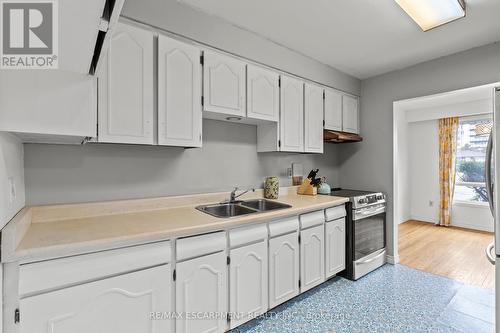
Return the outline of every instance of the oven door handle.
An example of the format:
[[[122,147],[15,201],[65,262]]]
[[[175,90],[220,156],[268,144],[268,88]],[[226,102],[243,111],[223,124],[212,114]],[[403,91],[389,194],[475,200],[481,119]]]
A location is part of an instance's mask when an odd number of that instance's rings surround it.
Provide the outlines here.
[[[382,213],[384,213],[386,210],[385,206],[380,207],[375,209],[371,209],[364,211],[355,212],[354,217],[353,215],[353,220],[357,220],[372,216]]]
[[[378,259],[379,259],[379,257],[383,255],[386,249],[384,248],[375,252],[374,256],[372,258],[365,260],[364,260],[360,262],[356,262],[356,265],[366,264],[374,261]]]

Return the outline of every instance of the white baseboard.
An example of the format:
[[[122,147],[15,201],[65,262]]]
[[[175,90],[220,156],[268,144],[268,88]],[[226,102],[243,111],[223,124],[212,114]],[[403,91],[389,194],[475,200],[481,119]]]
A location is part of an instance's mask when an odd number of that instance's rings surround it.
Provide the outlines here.
[[[399,262],[399,256],[386,255],[386,259],[387,263],[395,265],[394,264],[400,263]]]
[[[458,222],[452,221],[451,226],[469,229],[482,231],[493,232],[494,232],[494,228],[493,225],[489,226],[480,225],[476,224],[471,224]]]
[[[420,221],[421,222],[425,222],[429,223],[436,224],[439,222],[432,218],[430,218],[427,216],[411,215],[410,218],[412,220]]]

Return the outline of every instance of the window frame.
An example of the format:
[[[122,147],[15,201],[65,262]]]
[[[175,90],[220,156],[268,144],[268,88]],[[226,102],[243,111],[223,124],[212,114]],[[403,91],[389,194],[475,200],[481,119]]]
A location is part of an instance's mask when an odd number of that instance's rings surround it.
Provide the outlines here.
[[[489,208],[489,202],[468,200],[464,200],[456,199],[454,194],[453,202],[452,200],[452,205],[474,207]],[[483,113],[485,114],[480,114],[469,116],[459,116],[459,126],[462,121],[487,120],[490,120],[494,126],[493,119],[493,113]],[[457,186],[478,185],[478,187],[486,187],[486,182],[467,182],[457,181],[455,177],[454,192],[455,192]],[[457,160],[455,160],[455,168],[457,165]],[[457,131],[457,141],[458,139],[458,134],[459,128]],[[456,169],[454,173],[457,173]],[[458,151],[458,145],[457,148]]]

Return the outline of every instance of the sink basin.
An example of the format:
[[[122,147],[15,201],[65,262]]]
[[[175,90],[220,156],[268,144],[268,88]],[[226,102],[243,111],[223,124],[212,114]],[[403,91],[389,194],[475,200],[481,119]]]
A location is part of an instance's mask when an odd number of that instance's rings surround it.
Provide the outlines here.
[[[225,203],[221,204],[217,204],[198,206],[195,208],[213,216],[223,218],[239,216],[258,212],[257,210],[247,207],[241,205],[236,203]]]
[[[197,206],[196,209],[200,211],[211,215],[217,217],[222,218],[226,218],[240,216],[250,214],[263,212],[293,207],[290,205],[264,199],[254,199],[256,200],[239,201],[232,203],[224,203],[205,205]]]
[[[287,208],[293,207],[291,205],[280,203],[281,202],[272,201],[264,199],[256,199],[254,200],[250,200],[244,201],[240,204],[243,206],[248,207],[255,209],[259,211],[268,211]]]

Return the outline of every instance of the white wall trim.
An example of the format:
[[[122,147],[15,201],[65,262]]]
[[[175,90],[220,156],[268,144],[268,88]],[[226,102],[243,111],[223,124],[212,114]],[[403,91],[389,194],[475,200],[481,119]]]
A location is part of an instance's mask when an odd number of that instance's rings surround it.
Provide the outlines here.
[[[401,157],[398,153],[398,147],[403,144],[403,131],[401,127],[407,124],[408,120],[407,111],[422,109],[423,105],[431,109],[433,102],[442,101],[438,105],[442,107],[457,103],[450,102],[454,96],[458,96],[461,102],[466,102],[471,100],[467,95],[473,96],[477,96],[479,90],[490,89],[492,98],[494,97],[493,90],[495,87],[500,85],[500,82],[489,84],[442,93],[403,100],[393,101],[393,207],[393,246],[392,251],[395,261],[398,262],[398,227],[404,214],[401,210],[402,204],[400,196],[403,194],[398,190],[400,185],[398,179],[402,170],[399,169],[402,165]],[[442,103],[444,98],[447,103]],[[472,100],[478,100],[477,98],[473,98]],[[390,253],[392,249],[388,249]]]
[[[437,224],[439,222],[433,219],[426,216],[421,215],[417,215],[413,214],[411,216],[411,220],[415,220],[420,222],[424,222],[433,224]]]
[[[467,229],[483,231],[488,232],[494,232],[493,227],[493,225],[492,224],[490,228],[484,226],[473,224],[464,223],[460,222],[456,222],[452,221],[451,226],[456,227],[464,228]]]

